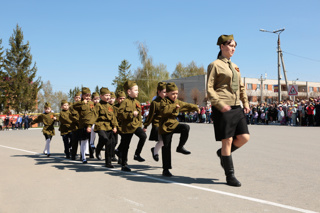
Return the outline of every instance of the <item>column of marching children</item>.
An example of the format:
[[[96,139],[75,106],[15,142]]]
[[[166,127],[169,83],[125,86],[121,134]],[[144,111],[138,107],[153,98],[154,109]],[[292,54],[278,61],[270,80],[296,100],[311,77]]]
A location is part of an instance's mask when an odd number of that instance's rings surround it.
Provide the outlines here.
[[[96,92],[92,93],[89,88],[83,87],[81,92],[76,93],[72,104],[63,99],[61,102],[61,111],[59,116],[51,111],[51,107],[50,103],[45,103],[44,109],[44,113],[33,120],[31,124],[42,122],[44,126],[42,131],[45,137],[45,147],[42,153],[50,157],[50,143],[55,133],[54,124],[57,120],[61,123],[59,128],[64,146],[64,152],[67,159],[77,160],[78,145],[80,145],[80,160],[84,163],[88,162],[87,155],[89,155],[89,159],[95,156],[98,160],[102,160],[101,151],[104,150],[105,167],[110,168],[114,168],[112,162],[116,162],[121,165],[121,171],[132,171],[128,165],[128,152],[130,143],[134,134],[139,138],[133,159],[139,162],[144,162],[145,160],[141,155],[142,150],[147,139],[146,131],[148,126],[152,124],[149,140],[157,142],[151,150],[152,157],[155,161],[159,161],[159,152],[162,148],[163,176],[171,177],[172,175],[168,169],[172,169],[171,160],[171,149],[172,135],[175,133],[181,133],[179,144],[176,151],[186,155],[192,153],[184,148],[188,138],[190,127],[186,124],[180,124],[176,118],[180,112],[199,111],[198,105],[183,102],[177,99],[178,95],[178,87],[173,83],[158,82],[156,96],[150,105],[150,112],[144,123],[142,121],[142,109],[140,103],[137,99],[139,91],[136,82],[128,80],[124,85],[124,91],[110,92],[109,88],[103,87],[100,90],[100,94]],[[97,134],[98,140],[96,147],[94,142]],[[118,138],[121,138],[118,146]]]

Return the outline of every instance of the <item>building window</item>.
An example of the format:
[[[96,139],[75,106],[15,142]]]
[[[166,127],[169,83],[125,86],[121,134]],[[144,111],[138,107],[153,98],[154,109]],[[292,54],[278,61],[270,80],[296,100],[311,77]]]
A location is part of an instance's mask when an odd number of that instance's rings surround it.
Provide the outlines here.
[[[265,84],[264,87],[265,90],[268,90],[268,84]]]
[[[252,90],[252,84],[250,83],[247,84],[247,89]]]
[[[319,86],[318,88],[317,86],[317,92],[319,92],[320,90]]]
[[[313,87],[309,87],[309,92],[313,92]]]
[[[180,86],[180,90],[183,91],[184,91],[184,83],[181,83]]]
[[[259,84],[257,84],[257,88],[255,89],[260,90],[261,85]]]

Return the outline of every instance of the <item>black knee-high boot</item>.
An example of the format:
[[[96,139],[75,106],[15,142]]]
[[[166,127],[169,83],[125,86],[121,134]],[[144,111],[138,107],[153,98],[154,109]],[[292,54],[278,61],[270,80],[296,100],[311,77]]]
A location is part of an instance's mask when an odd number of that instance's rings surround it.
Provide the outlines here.
[[[223,164],[225,172],[226,177],[227,185],[239,187],[241,186],[241,184],[236,178],[234,175],[234,169],[233,164],[232,157],[231,155],[229,156],[221,156],[221,157]]]
[[[218,154],[216,155],[220,158],[220,162],[222,169],[223,167],[223,163],[221,158],[222,154],[221,153],[221,149],[218,149],[216,153]],[[231,152],[231,153],[237,150],[239,147],[237,147],[233,144],[232,143]]]

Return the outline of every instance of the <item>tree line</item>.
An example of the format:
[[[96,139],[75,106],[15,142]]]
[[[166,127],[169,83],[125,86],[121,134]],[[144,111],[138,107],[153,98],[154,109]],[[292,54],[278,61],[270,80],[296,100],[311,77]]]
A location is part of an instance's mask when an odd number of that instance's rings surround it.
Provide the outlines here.
[[[9,48],[5,50],[2,45],[2,39],[0,39],[0,113],[7,113],[13,110],[17,113],[42,112],[43,108],[45,102],[50,102],[54,111],[60,111],[60,102],[63,98],[72,102],[75,94],[82,89],[82,85],[71,88],[67,94],[61,91],[54,92],[50,81],[44,82],[37,75],[37,69],[36,62],[32,62],[33,59],[31,54],[29,40],[25,44],[23,33],[21,27],[17,24],[9,41]],[[186,65],[178,62],[175,69],[171,75],[169,73],[165,64],[154,64],[153,59],[148,53],[148,49],[145,43],[137,42],[137,47],[140,58],[141,65],[132,72],[131,65],[125,58],[118,66],[118,74],[113,80],[112,85],[116,88],[115,92],[123,89],[124,82],[128,80],[135,80],[139,86],[139,96],[138,101],[143,102],[150,101],[156,94],[157,83],[172,78],[181,78],[206,74],[203,66],[198,67],[194,61]],[[93,91],[99,91],[98,84]],[[181,94],[182,99],[187,94]]]

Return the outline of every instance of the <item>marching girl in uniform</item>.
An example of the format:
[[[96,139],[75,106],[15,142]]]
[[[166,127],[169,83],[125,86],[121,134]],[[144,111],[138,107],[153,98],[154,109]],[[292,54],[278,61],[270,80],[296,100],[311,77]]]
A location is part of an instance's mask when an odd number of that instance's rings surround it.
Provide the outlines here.
[[[87,163],[86,157],[85,153],[87,149],[90,137],[91,130],[94,113],[94,104],[91,100],[91,92],[89,88],[83,87],[82,90],[82,99],[80,102],[76,102],[73,106],[73,109],[77,111],[79,115],[79,125],[78,134],[80,142],[80,144],[81,158],[83,163]]]
[[[117,149],[115,148],[118,142],[118,135],[122,136],[121,135],[121,119],[119,119],[118,115],[118,111],[121,103],[125,100],[126,96],[125,92],[123,91],[118,91],[116,94],[116,99],[117,103],[113,105],[114,113],[117,119],[118,124],[117,131],[114,135],[113,140],[114,140],[113,145],[114,146],[113,149],[112,161],[117,161],[115,154],[117,154],[118,158],[118,164],[121,164],[122,159],[121,158],[121,154],[119,150],[121,150],[122,145],[120,144]]]
[[[100,152],[103,146],[105,146],[105,166],[108,168],[114,168],[114,167],[111,162],[113,145],[113,133],[117,133],[117,127],[118,125],[116,117],[115,118],[113,107],[108,102],[110,98],[110,92],[108,88],[101,87],[100,92],[100,98],[101,98],[100,102],[96,104],[94,110],[95,112],[93,121],[94,119],[95,126],[94,131],[98,133],[99,137],[99,142],[97,146],[96,153],[98,159],[101,159]]]
[[[208,98],[211,102],[214,127],[216,141],[222,141],[222,148],[217,151],[217,154],[220,159],[220,163],[225,172],[227,184],[231,186],[241,186],[241,184],[234,175],[234,168],[231,153],[245,144],[250,138],[245,115],[244,113],[249,113],[250,110],[246,93],[245,87],[241,81],[240,71],[237,65],[231,62],[230,58],[233,56],[237,44],[232,35],[222,35],[218,38],[217,45],[221,48],[217,59],[209,65],[207,71],[207,94]],[[240,99],[242,102],[244,109],[240,107]]]
[[[46,142],[45,147],[43,153],[47,155],[47,157],[50,157],[50,143],[52,139],[53,136],[55,135],[54,124],[57,119],[55,114],[51,111],[51,104],[47,102],[46,102],[44,106],[44,113],[40,115],[35,119],[31,122],[31,125],[42,122],[44,125],[42,132],[45,137]]]
[[[147,128],[152,122],[152,127],[151,132],[149,138],[150,141],[157,141],[155,147],[151,148],[152,156],[155,161],[159,161],[159,151],[163,145],[163,141],[161,135],[159,135],[158,131],[159,127],[159,123],[161,118],[160,108],[160,104],[162,99],[165,98],[166,92],[166,83],[164,82],[159,82],[157,88],[157,97],[151,102],[150,107],[149,114],[146,119],[146,120],[143,125],[144,125],[144,130],[145,132]]]
[[[69,110],[69,104],[66,100],[62,100],[61,103],[61,110],[59,118],[60,125],[59,130],[63,140],[64,144],[64,153],[66,154],[66,158],[70,159],[70,151],[72,138],[72,134],[70,126],[72,124],[72,120],[70,119],[71,115],[70,111]]]
[[[96,132],[95,134],[94,129],[95,124],[93,124],[92,127],[90,135],[90,143],[89,150],[90,158],[94,158],[93,154],[95,149],[95,145],[94,144],[96,136]],[[92,95],[92,100],[94,104],[95,105],[100,102],[100,100],[99,93],[95,92],[93,92]]]

